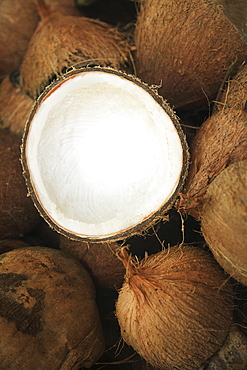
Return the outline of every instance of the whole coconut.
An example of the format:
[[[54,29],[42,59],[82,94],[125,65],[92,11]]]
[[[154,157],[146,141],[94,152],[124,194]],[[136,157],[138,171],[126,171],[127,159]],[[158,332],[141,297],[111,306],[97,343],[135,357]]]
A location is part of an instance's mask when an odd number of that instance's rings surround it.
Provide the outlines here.
[[[191,160],[189,171],[185,186],[180,196],[179,202],[177,202],[177,207],[181,212],[190,214],[200,220],[200,215],[208,185],[212,182],[219,173],[232,163],[247,159],[247,113],[246,109],[247,93],[247,66],[246,64],[241,67],[236,75],[228,80],[219,95],[212,115],[201,125],[196,134],[190,148]]]
[[[247,41],[247,11],[246,0],[212,0],[210,1],[214,1],[222,6],[225,14],[243,35],[245,38],[246,43]]]
[[[27,120],[31,111],[34,101],[30,96],[21,91],[19,84],[14,81],[18,79],[18,72],[16,71],[11,74],[5,77],[0,85],[0,126],[4,128],[9,128],[13,132],[20,136],[22,136],[24,132],[24,128]]]
[[[33,0],[0,0],[0,79],[6,77],[4,76],[19,68],[27,49],[31,37],[37,26],[39,19],[36,6]]]
[[[40,217],[31,199],[27,195],[27,190],[24,178],[22,174],[22,169],[20,161],[20,147],[21,141],[19,137],[15,134],[6,129],[0,129],[0,198],[0,239],[7,238],[18,238],[24,235],[28,232],[40,221]]]
[[[208,244],[216,259],[220,264],[230,275],[243,284],[247,285],[247,191],[247,160],[243,160],[232,164],[219,174],[209,186],[206,193],[204,204],[201,215],[201,223],[203,236]]]
[[[131,48],[125,36],[115,27],[111,26],[104,22],[81,16],[66,15],[40,0],[38,3],[38,8],[41,19],[31,39],[24,59],[20,68],[21,72],[20,79],[21,89],[34,98],[36,98],[50,82],[67,71],[71,67],[78,67],[90,65],[95,65],[109,66],[119,69],[123,68],[129,61]]]
[[[0,369],[8,369],[33,370],[37,369],[48,370],[67,369],[65,370],[77,369],[82,366],[89,367],[100,357],[104,349],[104,340],[98,311],[95,301],[95,290],[90,276],[76,260],[60,251],[54,249],[41,247],[28,247],[4,253],[0,257],[0,279],[1,283],[0,298],[0,326],[1,330],[0,347]]]
[[[134,56],[137,75],[145,82],[159,86],[159,93],[167,99],[176,109],[194,105],[199,106],[204,105],[208,106],[208,101],[215,97],[228,69],[234,64],[239,65],[246,59],[247,49],[242,36],[225,15],[222,7],[205,0],[146,0],[140,2],[140,10],[138,14],[134,37],[136,48]]]
[[[120,291],[116,306],[116,313],[120,326],[123,339],[130,345],[149,363],[153,366],[163,370],[178,369],[185,370],[196,369],[219,349],[227,336],[232,320],[233,296],[231,285],[227,281],[227,277],[210,253],[195,247],[183,245],[170,248],[145,258],[139,262],[134,259],[123,249],[119,255],[126,267],[125,282]]]
[[[97,243],[80,241],[72,240],[60,234],[59,240],[60,238],[60,249],[78,259],[82,264],[86,268],[90,274],[93,280],[97,285],[107,289],[113,289],[120,288],[123,282],[124,274],[125,270],[123,265],[116,255],[117,250],[119,249],[119,245],[115,242],[107,243],[108,242],[101,243]]]

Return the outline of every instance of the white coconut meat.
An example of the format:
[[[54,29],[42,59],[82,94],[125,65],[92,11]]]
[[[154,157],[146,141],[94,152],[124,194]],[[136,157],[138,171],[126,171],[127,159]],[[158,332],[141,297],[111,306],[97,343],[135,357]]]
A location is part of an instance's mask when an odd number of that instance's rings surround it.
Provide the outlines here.
[[[169,199],[177,189],[183,168],[183,149],[180,136],[171,118],[146,88],[121,75],[98,70],[75,74],[64,80],[50,91],[40,103],[30,123],[25,145],[26,162],[33,190],[38,201],[44,211],[56,226],[80,237],[104,238],[131,229],[156,213]]]

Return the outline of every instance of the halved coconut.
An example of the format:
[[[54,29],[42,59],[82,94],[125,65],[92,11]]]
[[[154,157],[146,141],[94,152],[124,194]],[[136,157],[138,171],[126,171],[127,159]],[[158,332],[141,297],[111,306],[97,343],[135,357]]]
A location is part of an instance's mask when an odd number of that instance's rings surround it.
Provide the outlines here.
[[[49,86],[38,99],[29,118],[23,139],[22,162],[29,191],[38,209],[50,225],[63,234],[72,238],[98,241],[123,239],[148,227],[170,207],[183,183],[187,168],[188,157],[186,142],[177,118],[167,103],[152,89],[134,77],[110,68],[95,67],[76,70],[67,74]]]

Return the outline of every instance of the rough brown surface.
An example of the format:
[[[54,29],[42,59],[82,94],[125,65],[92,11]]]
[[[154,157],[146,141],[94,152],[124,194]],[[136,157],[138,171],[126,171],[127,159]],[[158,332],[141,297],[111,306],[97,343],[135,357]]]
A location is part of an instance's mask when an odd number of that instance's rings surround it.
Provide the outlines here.
[[[19,68],[24,56],[33,33],[35,30],[38,23],[39,19],[35,4],[33,0],[1,0],[0,3],[0,72],[0,79],[6,77],[4,76]]]
[[[29,247],[5,253],[0,256],[0,325],[1,329],[0,348],[0,369],[39,369],[50,370],[61,369],[65,370],[77,369],[81,366],[90,367],[102,354],[104,347],[104,342],[100,320],[95,301],[95,293],[92,281],[85,269],[75,260],[60,251],[49,248]]]
[[[19,137],[6,129],[0,129],[0,198],[0,239],[20,237],[31,230],[39,221],[40,217],[30,197],[27,196],[27,190],[22,173],[22,169],[20,161],[20,147],[21,141]]]
[[[247,43],[247,21],[246,23],[247,15],[247,11],[246,0],[208,0],[210,1],[214,1],[222,6],[225,14],[243,35],[245,39]]]
[[[66,237],[61,235],[60,238],[60,248],[67,253],[77,258],[82,264],[89,272],[96,284],[104,288],[109,289],[113,289],[120,288],[123,282],[124,274],[125,270],[123,265],[116,255],[116,252],[119,246],[116,242],[106,243],[99,243],[87,242],[71,240]]]
[[[147,83],[159,85],[159,93],[177,109],[193,103],[207,104],[208,100],[215,96],[227,71],[234,61],[240,63],[246,59],[247,49],[242,36],[224,14],[222,8],[203,0],[147,0],[141,3],[135,31],[135,44],[137,48],[135,55],[135,59],[137,75]]]
[[[21,91],[19,85],[14,85],[9,78],[11,78],[8,74],[4,79],[0,85],[0,126],[4,128],[9,128],[13,132],[21,136],[23,135],[25,125],[32,108],[34,102],[32,98]]]
[[[91,19],[84,17],[65,15],[41,4],[40,6],[41,20],[29,44],[27,52],[21,66],[21,88],[35,98],[37,97],[44,88],[53,79],[66,72],[67,68],[72,66],[77,67],[95,64],[105,66],[111,66],[118,69],[122,68],[128,62],[131,48],[127,41],[117,28],[100,21]]]
[[[247,158],[247,112],[245,107],[247,99],[247,65],[241,67],[237,75],[232,79],[227,82],[225,89],[219,100],[216,104],[216,110],[202,125],[198,131],[191,145],[191,162],[185,187],[177,205],[179,210],[185,213],[189,213],[196,218],[200,218],[200,213],[204,200],[204,196],[208,186],[219,173],[230,164]]]
[[[243,284],[247,285],[247,192],[247,159],[231,165],[221,172],[209,186],[206,195],[204,204],[201,215],[202,232],[204,237],[216,259],[227,272],[233,277],[238,280]]]
[[[130,345],[150,364],[162,370],[179,369],[183,370],[196,369],[220,348],[228,333],[232,320],[233,297],[231,287],[227,282],[227,277],[219,266],[209,253],[192,246],[177,246],[145,258],[139,263],[132,259],[124,252],[120,255],[126,267],[125,283],[120,291],[116,307],[116,312],[119,322],[123,339]]]

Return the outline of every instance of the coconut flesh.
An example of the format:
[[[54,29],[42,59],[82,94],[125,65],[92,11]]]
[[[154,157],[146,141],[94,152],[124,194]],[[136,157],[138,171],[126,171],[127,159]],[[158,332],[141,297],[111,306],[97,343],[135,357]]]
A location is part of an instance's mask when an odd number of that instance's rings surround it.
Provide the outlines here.
[[[153,90],[132,77],[116,71],[97,67],[74,71],[48,87],[38,100],[31,114],[24,136],[22,152],[22,162],[29,191],[38,209],[51,226],[67,236],[97,240],[112,239],[117,240],[152,223],[155,218],[168,207],[182,185],[186,170],[187,150],[185,140],[176,117],[168,105]]]

